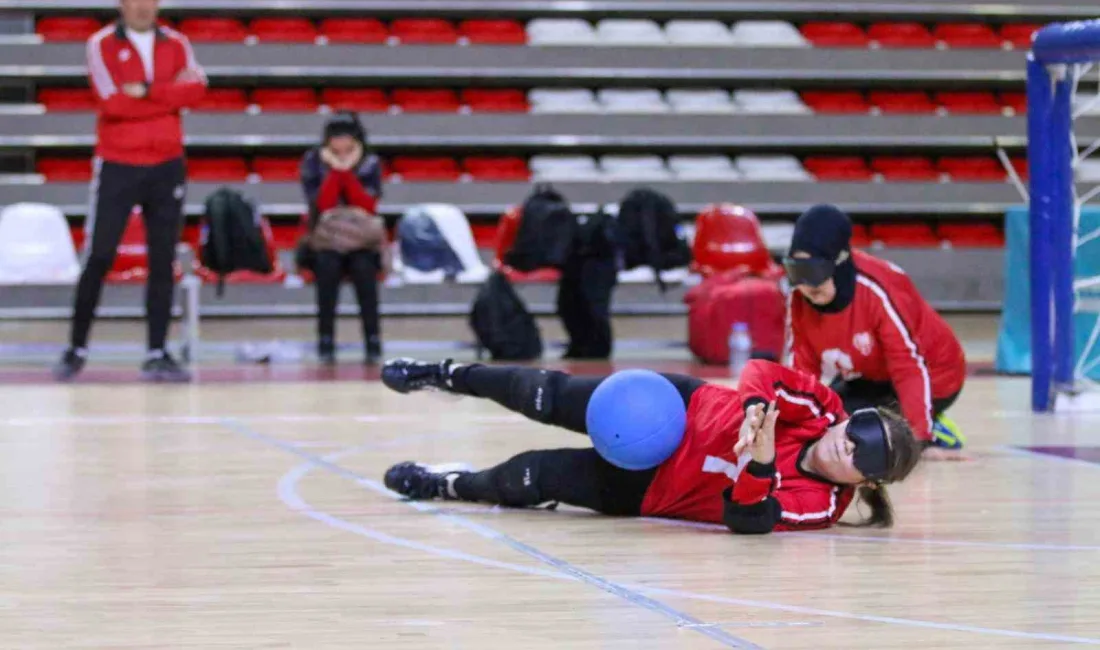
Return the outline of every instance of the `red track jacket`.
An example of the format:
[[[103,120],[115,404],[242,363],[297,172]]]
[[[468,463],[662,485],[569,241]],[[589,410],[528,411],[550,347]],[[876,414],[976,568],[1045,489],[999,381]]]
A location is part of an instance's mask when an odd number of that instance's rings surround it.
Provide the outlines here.
[[[828,427],[848,419],[838,396],[814,377],[768,361],[756,360],[748,362],[735,389],[710,383],[696,390],[689,405],[686,431],[679,448],[659,468],[643,500],[642,515],[725,524],[735,533],[765,533],[775,530],[815,529],[831,526],[842,516],[856,493],[853,487],[834,484],[799,469],[799,461],[812,443],[821,438]],[[747,406],[776,400],[780,414],[775,433],[776,459],[766,466],[752,461],[748,452],[738,458],[732,455]]]
[[[183,156],[184,151],[180,110],[197,102],[205,94],[206,82],[205,75],[196,60],[188,39],[177,31],[158,25],[154,50],[154,74],[146,96],[138,100],[122,93],[122,85],[129,83],[147,83],[145,71],[139,52],[127,38],[124,25],[120,22],[108,26],[93,35],[87,42],[87,64],[90,81],[99,101],[96,156],[106,161],[130,165],[155,165]],[[175,82],[178,73],[188,68],[197,71],[203,81],[190,83]]]
[[[892,383],[904,414],[918,439],[932,439],[932,399],[948,397],[960,391],[965,380],[966,364],[962,347],[950,326],[919,294],[909,277],[897,266],[859,251],[852,251],[857,273],[857,285],[852,304],[839,313],[822,313],[814,309],[795,291],[791,291],[789,315],[790,321],[788,348],[794,368],[821,377],[826,384],[838,376],[844,379],[862,378],[873,381]]]

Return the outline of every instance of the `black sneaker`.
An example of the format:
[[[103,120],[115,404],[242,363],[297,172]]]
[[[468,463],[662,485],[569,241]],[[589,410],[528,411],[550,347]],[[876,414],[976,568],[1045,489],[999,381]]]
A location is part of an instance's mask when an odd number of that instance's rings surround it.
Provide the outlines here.
[[[377,336],[369,336],[365,345],[365,364],[372,366],[377,365],[382,357],[382,348],[380,338]]]
[[[62,358],[54,367],[52,371],[54,378],[58,381],[70,381],[81,372],[86,362],[87,352],[85,349],[81,349],[67,348],[64,352]]]
[[[190,372],[180,366],[166,351],[151,351],[141,368],[141,376],[144,381],[183,383],[191,381],[192,377]]]
[[[318,343],[318,356],[320,364],[327,366],[332,366],[336,364],[335,347],[335,342],[332,338],[322,337]]]
[[[454,500],[458,498],[453,491],[453,482],[457,477],[470,471],[470,467],[464,464],[453,464],[434,466],[423,465],[415,462],[407,461],[393,466],[384,474],[384,483],[387,489],[413,500],[426,500],[441,499]]]
[[[383,367],[381,375],[384,385],[394,391],[404,394],[427,389],[432,389],[448,392],[454,392],[451,383],[451,374],[458,365],[449,359],[439,362],[427,362],[406,358],[399,358],[387,362]]]

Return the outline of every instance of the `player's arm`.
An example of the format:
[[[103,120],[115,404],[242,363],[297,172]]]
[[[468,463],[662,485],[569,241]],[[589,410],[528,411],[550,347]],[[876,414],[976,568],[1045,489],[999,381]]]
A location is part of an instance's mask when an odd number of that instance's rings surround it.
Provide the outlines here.
[[[372,214],[377,214],[377,203],[381,193],[381,173],[380,166],[371,158],[363,162],[357,170],[348,172],[350,178],[345,180],[344,195],[349,205],[358,207]]]
[[[102,116],[115,120],[139,120],[173,113],[174,109],[164,104],[152,101],[147,98],[134,98],[122,92],[119,84],[114,77],[105,62],[102,39],[89,39],[86,49],[86,60],[90,84],[97,98],[99,111]]]
[[[808,530],[828,527],[836,520],[838,487],[826,484],[795,490],[782,488],[773,464],[764,465],[751,461],[739,477],[734,487],[728,489],[723,493],[724,503],[723,521],[732,532],[740,534],[764,534],[777,530]]]
[[[743,408],[747,409],[754,404],[766,404],[775,401],[779,411],[779,421],[788,424],[796,424],[815,419],[823,419],[826,426],[842,421],[847,418],[840,399],[833,391],[819,382],[815,376],[763,360],[752,360],[746,364],[739,381],[737,390],[741,397]]]
[[[186,37],[181,34],[176,37],[185,53],[185,67],[173,82],[156,82],[149,85],[148,97],[152,101],[166,105],[176,110],[196,104],[205,94],[208,82],[204,71],[195,58],[193,50],[189,41]]]
[[[886,299],[877,330],[881,351],[884,356],[891,383],[899,399],[903,415],[910,424],[915,436],[922,440],[931,440],[933,424],[932,417],[932,390],[930,373],[915,332],[910,330],[904,313],[890,301]]]

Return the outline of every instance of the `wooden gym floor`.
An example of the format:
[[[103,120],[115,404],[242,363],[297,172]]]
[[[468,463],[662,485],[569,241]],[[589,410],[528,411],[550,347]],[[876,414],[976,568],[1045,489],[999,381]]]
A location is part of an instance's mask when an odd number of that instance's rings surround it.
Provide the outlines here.
[[[973,376],[952,414],[970,438],[973,463],[929,463],[893,492],[899,525],[887,531],[848,528],[741,538],[710,526],[599,517],[579,510],[511,511],[461,504],[410,504],[396,499],[379,486],[384,468],[405,459],[491,464],[528,448],[586,445],[585,438],[525,422],[488,402],[431,395],[399,396],[365,381],[220,382],[171,387],[96,381],[64,387],[44,382],[9,384],[0,389],[0,648],[525,648],[1052,648],[1100,642],[1100,413],[1037,417],[1028,412],[1027,380]]]

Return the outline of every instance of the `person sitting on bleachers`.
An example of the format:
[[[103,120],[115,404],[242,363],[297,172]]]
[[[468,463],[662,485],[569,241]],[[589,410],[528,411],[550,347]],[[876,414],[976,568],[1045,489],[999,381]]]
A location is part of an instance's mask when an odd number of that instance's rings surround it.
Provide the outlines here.
[[[386,239],[383,221],[376,215],[377,203],[382,195],[382,176],[379,158],[367,150],[367,133],[356,114],[341,110],[325,121],[321,145],[308,151],[301,162],[300,176],[310,213],[310,230],[303,262],[315,275],[318,315],[318,355],[324,364],[335,364],[335,319],[341,281],[346,276],[352,283],[359,303],[367,363],[374,364],[382,355],[378,303],[378,275],[383,266],[382,253]]]

